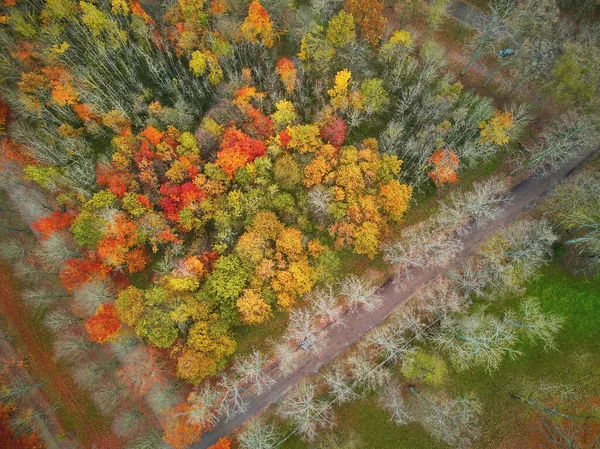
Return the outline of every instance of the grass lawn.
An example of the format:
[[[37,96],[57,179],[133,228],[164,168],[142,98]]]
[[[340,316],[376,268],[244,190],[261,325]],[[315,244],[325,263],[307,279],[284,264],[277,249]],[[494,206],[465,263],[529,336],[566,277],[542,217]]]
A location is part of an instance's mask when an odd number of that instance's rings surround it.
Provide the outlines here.
[[[473,448],[487,449],[501,447],[508,448],[515,437],[522,437],[530,428],[528,410],[518,401],[510,396],[512,392],[520,389],[524,382],[560,384],[572,386],[583,396],[600,395],[600,386],[596,380],[600,377],[600,327],[597,322],[600,315],[600,275],[593,279],[586,279],[572,275],[562,264],[557,259],[526,286],[526,295],[540,299],[544,311],[565,317],[564,325],[557,337],[558,351],[546,351],[539,345],[524,344],[519,348],[524,354],[513,361],[507,357],[498,371],[489,374],[482,370],[451,374],[446,387],[457,394],[473,394],[482,402],[481,423],[482,435]],[[369,449],[440,449],[448,447],[432,439],[419,425],[397,426],[391,422],[387,413],[379,408],[373,396],[336,408],[336,430],[349,440],[354,433],[362,444],[356,448]],[[292,437],[281,446],[286,449],[309,449],[317,446],[302,442],[298,437]],[[501,302],[502,308],[517,304],[521,298],[510,297]],[[490,311],[500,308],[500,304],[491,304]]]

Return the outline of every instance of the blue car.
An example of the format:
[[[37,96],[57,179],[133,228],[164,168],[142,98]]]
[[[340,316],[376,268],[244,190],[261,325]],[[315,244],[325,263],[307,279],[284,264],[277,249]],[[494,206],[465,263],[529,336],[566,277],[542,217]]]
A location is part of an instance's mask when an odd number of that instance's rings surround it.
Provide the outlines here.
[[[511,48],[505,48],[505,49],[498,51],[498,56],[501,57],[509,57],[514,55],[515,53],[515,49]]]

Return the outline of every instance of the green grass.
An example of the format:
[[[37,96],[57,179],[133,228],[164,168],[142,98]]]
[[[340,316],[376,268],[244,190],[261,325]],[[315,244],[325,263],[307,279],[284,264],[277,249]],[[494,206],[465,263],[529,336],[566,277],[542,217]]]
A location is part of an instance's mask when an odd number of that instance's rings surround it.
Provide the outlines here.
[[[562,384],[572,386],[585,397],[600,394],[600,384],[596,381],[600,376],[600,327],[597,322],[600,315],[600,275],[592,279],[581,278],[570,273],[559,259],[542,270],[539,276],[526,285],[526,295],[538,298],[545,312],[561,315],[565,321],[556,341],[559,350],[546,352],[540,345],[524,344],[519,348],[524,354],[514,360],[506,358],[498,370],[490,374],[481,369],[461,373],[451,372],[445,388],[456,394],[474,394],[482,404],[481,422],[482,436],[473,447],[480,449],[498,447],[504,440],[513,436],[522,436],[529,429],[528,412],[518,400],[512,398],[511,393],[520,389],[525,382]],[[378,407],[375,399],[371,396],[336,409],[337,430],[349,438],[353,432],[357,434],[363,449],[441,449],[447,447],[432,439],[419,425],[397,426],[391,422],[387,413]],[[490,312],[516,305],[522,297],[512,296],[490,306]],[[297,438],[291,438],[282,446],[286,449],[307,449],[313,447]]]

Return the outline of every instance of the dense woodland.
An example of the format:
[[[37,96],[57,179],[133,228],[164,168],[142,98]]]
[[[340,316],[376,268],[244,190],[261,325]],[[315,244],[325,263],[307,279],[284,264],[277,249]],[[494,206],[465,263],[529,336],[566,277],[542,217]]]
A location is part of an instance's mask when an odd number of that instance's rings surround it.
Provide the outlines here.
[[[541,179],[596,148],[600,141],[600,4],[591,0],[502,0],[486,4],[462,37],[449,45],[438,40],[452,5],[449,0],[384,2],[378,1],[179,0],[162,2],[129,0],[4,0],[0,2],[0,180],[3,188],[1,257],[19,282],[23,303],[39,325],[57,360],[106,425],[112,448],[182,448],[201,441],[202,434],[248,411],[247,395],[263,393],[294,372],[305,357],[325,351],[326,335],[352,316],[375,311],[384,300],[378,287],[389,277],[400,291],[419,270],[449,265],[461,250],[465,236],[492,223],[511,200],[511,188],[524,178]],[[545,308],[543,299],[528,296],[527,287],[558,252],[574,276],[596,280],[600,259],[600,178],[594,160],[552,191],[531,213],[487,237],[467,260],[458,261],[317,378],[307,380],[237,435],[224,437],[213,448],[266,449],[299,445],[301,438],[324,449],[366,447],[334,432],[334,407],[368,398],[388,413],[395,425],[418,425],[444,447],[472,447],[482,433],[478,421],[484,408],[476,397],[450,390],[448,380],[479,368],[491,374],[532,345],[540,352],[553,350],[566,318]],[[583,407],[557,386],[534,385],[514,393],[534,414],[556,448],[593,448],[600,444],[594,406]],[[8,416],[32,383],[0,379],[0,418]],[[64,447],[104,447],[100,441],[65,433]],[[498,57],[499,49],[517,48],[513,57]],[[478,84],[467,76],[486,68]],[[26,432],[38,429],[47,421],[39,419]]]

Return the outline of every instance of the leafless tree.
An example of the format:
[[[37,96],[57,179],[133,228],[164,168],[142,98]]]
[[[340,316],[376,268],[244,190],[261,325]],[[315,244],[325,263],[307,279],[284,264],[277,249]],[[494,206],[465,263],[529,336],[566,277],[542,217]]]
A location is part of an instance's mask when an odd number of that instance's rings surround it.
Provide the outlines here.
[[[296,364],[297,360],[297,354],[294,348],[290,345],[288,341],[282,341],[274,345],[273,350],[280,370],[283,374],[285,376],[289,375],[293,370]]]
[[[96,388],[92,396],[95,403],[102,413],[106,415],[111,415],[126,398],[127,394],[127,388],[122,384],[109,381],[101,382]]]
[[[443,229],[452,229],[460,235],[464,235],[469,230],[469,225],[473,224],[478,227],[485,225],[497,217],[501,210],[501,207],[509,201],[511,196],[507,192],[507,188],[506,183],[496,178],[492,178],[486,181],[473,184],[473,189],[465,192],[460,192],[452,194],[449,199],[443,202],[439,212],[436,217],[439,226]]]
[[[325,188],[321,186],[317,186],[309,190],[308,195],[308,205],[310,209],[315,215],[318,218],[322,220],[326,219],[330,215],[329,208],[332,200],[331,193]]]
[[[40,313],[44,313],[47,309],[59,299],[67,296],[53,291],[51,286],[39,286],[35,288],[24,290],[22,296],[28,307]]]
[[[249,421],[238,437],[241,449],[274,449],[279,446],[279,436],[274,425],[266,423],[262,418],[256,418]]]
[[[295,309],[290,314],[286,334],[288,341],[294,341],[303,349],[310,349],[318,353],[323,347],[323,332],[318,329],[314,321],[314,317],[309,311],[305,310]]]
[[[377,354],[384,364],[393,363],[404,359],[414,352],[414,348],[411,344],[410,340],[404,333],[405,329],[396,325],[379,326],[368,334],[365,341],[376,349]]]
[[[555,315],[543,312],[540,303],[535,299],[531,298],[527,298],[520,303],[517,311],[510,310],[505,315],[504,322],[515,327],[529,340],[533,342],[540,341],[544,343],[545,349],[557,349],[554,338],[556,334],[562,326],[563,319]]]
[[[127,449],[171,449],[172,447],[162,440],[162,432],[153,429],[145,433],[134,441],[131,445],[127,446]]]
[[[372,282],[365,278],[354,275],[352,275],[340,283],[341,290],[340,293],[347,298],[349,304],[352,310],[357,313],[361,308],[368,312],[375,311],[381,304],[383,299],[379,292],[378,293],[379,287]]]
[[[168,409],[174,408],[180,400],[178,392],[180,386],[168,380],[165,384],[161,383],[156,383],[150,390],[146,396],[146,399],[150,407],[155,414],[159,414]]]
[[[239,375],[242,383],[249,384],[255,388],[257,393],[260,394],[264,391],[270,389],[275,380],[265,373],[266,359],[260,352],[254,350],[251,354],[243,358],[236,363],[233,368],[235,372]]]
[[[49,266],[56,267],[62,264],[67,259],[75,257],[77,253],[71,246],[64,235],[60,233],[54,233],[48,238],[41,241],[37,252],[42,261]]]
[[[7,405],[13,404],[23,398],[29,396],[34,389],[42,385],[42,383],[32,383],[25,378],[26,377],[16,375],[11,377],[8,384],[4,388],[0,389],[0,403]]]
[[[44,318],[44,325],[49,328],[53,332],[58,332],[72,324],[74,324],[77,320],[77,318],[73,316],[68,312],[64,309],[61,308],[48,312]]]
[[[352,379],[348,376],[342,362],[338,362],[324,375],[324,379],[329,387],[329,393],[333,398],[334,402],[338,404],[342,404],[359,398],[361,396],[354,390]]]
[[[447,318],[452,313],[456,313],[462,311],[468,303],[465,300],[453,287],[448,281],[442,278],[439,278],[430,282],[419,291],[416,296],[417,306],[420,311],[430,316],[432,321],[440,321]]]
[[[54,347],[56,355],[59,358],[69,362],[74,362],[83,360],[86,356],[89,350],[93,344],[84,337],[84,336],[72,333],[65,333],[58,336],[54,342]]]
[[[14,262],[25,259],[26,253],[26,247],[20,239],[14,238],[7,238],[2,241],[0,245],[0,258],[7,261]]]
[[[314,289],[307,298],[311,305],[311,310],[314,315],[326,323],[334,325],[343,325],[342,315],[343,317],[343,309],[336,295],[334,294],[332,286]]]
[[[205,427],[213,425],[217,422],[218,416],[218,403],[221,393],[210,386],[206,384],[190,394],[187,401],[190,406],[187,416],[189,422],[193,425],[199,425]]]
[[[282,400],[278,409],[278,413],[282,418],[287,419],[293,424],[302,437],[309,441],[313,441],[317,435],[317,429],[331,427],[333,424],[333,416],[331,406],[328,402],[316,398],[315,386],[308,382],[304,382],[289,394]]]
[[[513,348],[517,341],[516,331],[514,327],[495,317],[481,312],[476,312],[470,315],[448,320],[442,323],[441,332],[433,337],[434,343],[443,350],[448,353],[455,366],[460,370],[465,370],[475,366],[483,366],[490,372],[497,369],[506,354],[515,357],[521,353]]]
[[[466,448],[471,447],[472,443],[479,437],[480,431],[478,424],[481,407],[478,401],[467,397],[445,398],[419,392],[412,386],[409,391],[414,395],[416,406],[415,417],[432,436],[453,447]]]
[[[140,430],[141,423],[144,417],[143,413],[137,409],[128,409],[120,412],[113,418],[112,430],[114,434],[122,438],[128,438]]]
[[[378,396],[378,401],[382,408],[389,412],[394,423],[398,425],[404,425],[410,423],[413,419],[412,415],[404,400],[399,384],[392,380],[385,383]]]
[[[93,280],[87,282],[79,287],[74,293],[74,301],[87,315],[93,315],[97,308],[102,304],[108,302],[113,299],[113,296],[109,290],[106,282],[101,280]]]
[[[233,417],[246,411],[248,407],[248,402],[243,397],[243,393],[242,389],[243,383],[242,379],[234,375],[221,374],[218,385],[224,392],[220,399],[219,410],[220,415],[225,417],[226,421],[230,421]]]
[[[370,356],[370,352],[366,345],[362,345],[353,353],[347,358],[347,363],[350,374],[356,386],[371,390],[375,390],[381,387],[389,379],[390,373],[383,364],[379,363]]]

